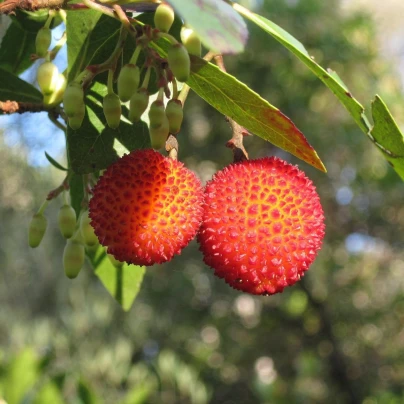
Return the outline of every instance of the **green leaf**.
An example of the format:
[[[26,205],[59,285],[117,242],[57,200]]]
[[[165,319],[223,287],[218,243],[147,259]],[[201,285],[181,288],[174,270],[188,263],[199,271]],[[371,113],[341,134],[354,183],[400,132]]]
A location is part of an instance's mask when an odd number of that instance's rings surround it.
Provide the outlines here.
[[[33,399],[33,404],[65,404],[61,392],[55,383],[50,381],[43,385],[40,389],[36,395],[34,401]]]
[[[366,135],[370,129],[370,125],[364,113],[364,108],[352,95],[349,91],[346,86],[336,73],[332,71],[327,71],[311,58],[304,46],[295,38],[273,22],[259,15],[252,12],[237,4],[233,4],[233,7],[241,14],[260,27],[265,31],[271,35],[296,56],[332,91],[351,115],[355,121]]]
[[[20,74],[32,65],[33,61],[30,60],[30,55],[35,53],[35,41],[36,35],[22,28],[19,24],[12,22],[2,40],[0,50],[0,68],[16,74]]]
[[[68,171],[68,169],[64,167],[60,164],[54,159],[45,151],[45,155],[47,159],[52,165],[60,170],[64,171]]]
[[[248,36],[248,31],[244,21],[231,6],[223,1],[211,0],[169,0],[170,3],[184,20],[186,24],[193,28],[207,49],[220,53],[239,53],[243,52]]]
[[[74,209],[76,213],[76,217],[78,218],[80,214],[80,212],[82,208],[82,203],[84,196],[84,190],[83,179],[82,175],[72,174],[69,179],[70,196],[71,200],[71,205]]]
[[[373,138],[375,143],[379,148],[401,178],[404,179],[404,136],[383,100],[377,95],[375,99],[372,103],[372,114],[374,125],[370,133]]]
[[[9,366],[6,378],[5,387],[4,398],[8,404],[20,404],[27,393],[34,385],[39,376],[39,364],[38,359],[34,351],[30,348],[26,348],[15,357]]]
[[[130,309],[140,289],[145,271],[145,267],[125,264],[119,268],[113,265],[102,246],[100,246],[94,251],[88,251],[88,255],[97,275],[107,290],[116,300],[126,312]]]
[[[70,168],[77,174],[83,174],[95,172],[107,167],[119,158],[115,148],[115,139],[129,151],[137,149],[150,147],[150,139],[146,123],[140,122],[133,124],[121,120],[119,128],[115,130],[108,127],[102,109],[102,102],[103,96],[107,93],[107,89],[105,85],[96,82],[86,94],[86,108],[87,112],[82,127],[76,131],[68,127],[67,132],[67,140]]]
[[[234,120],[250,132],[285,150],[322,171],[326,171],[325,167],[315,151],[301,132],[288,117],[249,88],[229,74],[223,72],[217,67],[199,58],[192,57],[191,76],[187,83],[197,94],[220,112]]]
[[[95,392],[90,386],[87,382],[82,379],[80,379],[78,383],[77,389],[79,398],[80,398],[82,404],[96,404],[100,403],[100,401]]]
[[[42,95],[35,87],[6,70],[0,68],[0,101],[5,101],[9,100],[21,102],[25,102],[42,103]]]

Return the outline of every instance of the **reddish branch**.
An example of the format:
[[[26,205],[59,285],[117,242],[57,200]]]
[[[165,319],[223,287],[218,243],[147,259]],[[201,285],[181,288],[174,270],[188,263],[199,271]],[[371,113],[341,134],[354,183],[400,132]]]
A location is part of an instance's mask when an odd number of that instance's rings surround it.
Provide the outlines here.
[[[69,0],[6,0],[2,3],[0,3],[0,14],[8,14],[18,9],[30,11],[34,11],[40,9],[46,8],[53,9],[59,9],[63,7],[67,4]]]
[[[226,144],[226,146],[232,149],[233,154],[234,158],[234,162],[238,162],[248,160],[248,154],[244,147],[243,142],[243,137],[250,134],[244,128],[232,119],[226,116],[226,120],[230,125],[232,129],[232,137]],[[214,55],[214,59],[217,65],[222,71],[226,72],[226,70],[223,59],[222,55]]]
[[[27,112],[40,112],[49,110],[42,103],[20,102],[8,100],[6,101],[0,101],[0,111],[6,114],[10,114],[17,113],[21,114]]]

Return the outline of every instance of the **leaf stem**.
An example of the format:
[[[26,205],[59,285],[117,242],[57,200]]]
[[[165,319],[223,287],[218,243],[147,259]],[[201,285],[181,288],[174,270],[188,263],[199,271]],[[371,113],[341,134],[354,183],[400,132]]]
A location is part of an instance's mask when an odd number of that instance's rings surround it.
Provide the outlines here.
[[[151,72],[151,66],[148,66],[146,72],[143,82],[141,86],[141,88],[147,89],[148,88]]]
[[[135,65],[136,65],[138,58],[140,54],[140,52],[142,48],[140,45],[137,45],[133,54],[131,58],[129,63]]]
[[[108,77],[107,84],[108,94],[112,94],[114,93],[113,86],[113,79],[114,73],[113,69],[109,69],[108,72]]]

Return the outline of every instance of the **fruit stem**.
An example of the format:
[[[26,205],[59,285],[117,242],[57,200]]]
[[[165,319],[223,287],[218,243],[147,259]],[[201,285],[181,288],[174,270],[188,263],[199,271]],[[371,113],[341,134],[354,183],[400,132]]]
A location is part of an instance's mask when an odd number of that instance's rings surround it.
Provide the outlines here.
[[[151,66],[148,66],[146,72],[141,88],[147,89],[148,88],[151,72]]]
[[[51,24],[54,17],[54,13],[53,10],[49,10],[49,14],[47,19],[44,25],[44,28],[49,28]]]
[[[114,93],[113,86],[113,77],[114,73],[113,69],[109,69],[108,72],[108,80],[107,82],[108,94],[112,94]]]
[[[160,38],[164,38],[168,40],[172,45],[177,45],[179,42],[171,35],[167,33],[159,31],[159,32],[156,33],[155,37],[156,39]]]
[[[37,214],[43,215],[43,214],[45,210],[49,204],[50,201],[49,200],[45,200],[40,207],[37,212]]]
[[[67,193],[65,189],[63,192],[63,201],[64,205],[68,205],[69,203],[68,204]]]
[[[158,94],[157,99],[158,100],[163,102],[164,100],[164,87],[160,87],[159,90]]]
[[[129,63],[132,64],[136,65],[140,52],[142,48],[140,45],[137,45],[133,54],[131,58]]]
[[[173,90],[173,94],[172,99],[177,99],[178,97],[178,87],[177,82],[175,78],[173,78],[172,84]]]

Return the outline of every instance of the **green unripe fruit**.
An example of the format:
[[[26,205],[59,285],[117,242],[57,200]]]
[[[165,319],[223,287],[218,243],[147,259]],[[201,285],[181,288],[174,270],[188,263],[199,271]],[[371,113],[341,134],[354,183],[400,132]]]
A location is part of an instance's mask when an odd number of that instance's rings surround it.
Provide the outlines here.
[[[117,83],[118,93],[119,98],[124,102],[129,101],[138,88],[140,79],[140,71],[138,66],[131,64],[125,64],[122,68],[119,74]]]
[[[154,127],[150,126],[149,129],[150,136],[151,142],[151,147],[154,149],[160,149],[164,147],[169,134],[169,125],[168,118],[164,115],[163,121],[161,125],[157,127]]]
[[[180,34],[181,40],[182,42],[189,54],[195,55],[199,57],[201,56],[201,42],[199,38],[196,34],[191,28],[183,27],[182,28]]]
[[[67,83],[66,77],[62,74],[59,74],[58,80],[56,86],[56,88],[54,92],[50,94],[44,95],[43,100],[44,104],[49,106],[53,106],[58,104],[62,101],[66,87]]]
[[[169,48],[167,55],[168,64],[172,72],[178,81],[183,82],[187,81],[189,77],[190,73],[190,59],[189,55],[187,51],[183,45],[178,43]]]
[[[75,115],[82,113],[82,105],[84,105],[84,92],[80,84],[72,82],[67,87],[64,93],[63,100],[64,111],[69,118]]]
[[[168,119],[169,123],[169,132],[173,134],[177,134],[180,130],[183,119],[183,110],[181,101],[175,99],[171,99],[167,104],[166,111],[166,115]]]
[[[175,16],[173,8],[169,5],[163,3],[158,6],[155,13],[154,18],[154,24],[156,28],[163,32],[168,32],[170,29],[174,21]]]
[[[65,204],[60,208],[58,216],[58,223],[60,231],[64,238],[68,239],[72,237],[75,231],[76,223],[76,214],[74,209],[69,205]]]
[[[84,264],[85,258],[85,249],[83,244],[75,240],[68,240],[64,249],[63,258],[63,264],[65,273],[68,278],[73,279],[77,277],[80,271]]]
[[[76,114],[69,117],[68,120],[69,126],[74,130],[75,130],[79,129],[82,125],[85,115],[85,105],[83,101],[81,104],[77,105],[77,109]]]
[[[141,116],[145,111],[147,108],[149,101],[149,95],[146,89],[141,89],[137,92],[131,97],[129,111],[129,120],[132,122],[137,122],[140,120]]]
[[[45,57],[50,46],[51,42],[51,31],[48,27],[43,27],[38,31],[35,42],[36,50],[36,54],[40,57]]]
[[[96,236],[93,228],[90,223],[91,220],[88,214],[89,213],[88,211],[84,211],[81,216],[80,221],[80,229],[83,240],[85,244],[85,245],[90,246],[90,247],[95,245],[99,242],[97,236]]]
[[[31,248],[35,248],[39,246],[41,242],[46,231],[47,225],[47,221],[46,217],[42,214],[36,213],[33,217],[30,223],[28,235],[29,245]]]
[[[103,108],[104,114],[106,118],[108,126],[114,129],[118,128],[120,122],[122,110],[121,109],[121,102],[119,96],[114,93],[110,93],[105,96],[103,100]]]
[[[37,81],[40,88],[43,94],[45,95],[53,93],[56,90],[59,77],[59,72],[57,66],[50,62],[45,62],[40,65],[37,71]]]
[[[148,113],[150,125],[152,127],[158,127],[162,125],[165,118],[165,109],[164,104],[163,102],[159,100],[155,100],[151,105]]]
[[[123,266],[124,264],[124,262],[118,261],[113,255],[109,254],[107,254],[108,257],[111,262],[115,267],[119,268]]]

